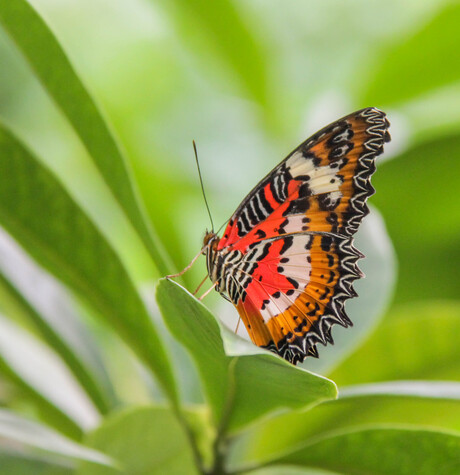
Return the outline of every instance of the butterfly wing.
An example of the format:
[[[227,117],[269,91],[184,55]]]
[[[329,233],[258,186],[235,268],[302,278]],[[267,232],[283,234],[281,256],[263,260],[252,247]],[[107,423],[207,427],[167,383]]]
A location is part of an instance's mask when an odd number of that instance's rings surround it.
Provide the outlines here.
[[[301,361],[308,355],[317,356],[316,343],[332,343],[331,326],[335,323],[345,326],[352,325],[344,310],[345,300],[356,295],[351,283],[362,275],[356,262],[363,255],[352,246],[352,237],[368,210],[366,200],[374,191],[369,180],[375,169],[375,157],[382,153],[384,142],[389,141],[388,122],[384,113],[374,108],[368,108],[354,113],[326,127],[299,146],[250,192],[231,218],[217,248],[221,253],[238,252],[242,257],[226,267],[225,278],[232,281],[231,297],[254,343],[268,348],[294,363]]]
[[[367,108],[349,115],[324,128],[303,143],[290,154],[250,192],[232,216],[219,243],[219,250],[229,246],[243,251],[252,243],[263,239],[288,233],[304,231],[327,232],[351,236],[356,232],[362,218],[369,212],[365,200],[375,192],[370,183],[370,177],[375,170],[375,157],[383,152],[383,143],[390,140],[388,130],[389,124],[384,113],[374,108]]]

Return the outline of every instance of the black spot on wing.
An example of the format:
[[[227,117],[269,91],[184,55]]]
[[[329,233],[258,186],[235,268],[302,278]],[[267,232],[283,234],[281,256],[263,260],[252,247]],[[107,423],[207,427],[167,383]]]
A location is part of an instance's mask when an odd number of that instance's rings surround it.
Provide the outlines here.
[[[283,245],[280,251],[281,256],[282,255],[285,254],[288,249],[292,246],[293,242],[293,236],[288,236],[283,239]]]
[[[266,237],[266,233],[262,230],[260,229],[255,232],[257,233],[255,233],[258,238],[262,239]]]

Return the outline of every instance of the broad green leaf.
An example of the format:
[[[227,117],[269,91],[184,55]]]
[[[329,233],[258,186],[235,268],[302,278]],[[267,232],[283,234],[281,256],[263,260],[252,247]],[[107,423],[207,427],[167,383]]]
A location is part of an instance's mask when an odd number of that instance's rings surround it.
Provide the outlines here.
[[[177,284],[168,280],[162,280],[157,288],[157,300],[167,326],[176,338],[187,348],[195,362],[201,377],[204,390],[212,409],[215,423],[220,423],[231,431],[235,431],[276,410],[285,411],[312,406],[322,401],[335,398],[336,390],[333,382],[294,366],[277,356],[244,341],[224,331],[224,341],[226,339],[227,355],[224,351],[224,343],[219,323],[211,313],[196,299]]]
[[[217,323],[204,306],[199,304],[175,283],[168,280],[161,280],[157,288],[157,301],[167,326],[175,338],[185,346],[193,358],[197,366],[208,401],[212,409],[215,420],[221,420],[228,398],[229,362],[225,354]]]
[[[239,11],[232,1],[224,0],[217,2],[208,2],[204,0],[191,0],[186,1],[161,2],[176,27],[177,35],[198,59],[202,59],[204,53],[212,54],[212,61],[202,63],[206,68],[220,60],[240,82],[243,87],[253,100],[265,104],[267,99],[266,60],[261,44],[247,25]],[[220,83],[229,86],[234,86],[217,68],[212,72],[221,74]]]
[[[360,348],[332,372],[331,376],[340,386],[400,379],[435,379],[439,380],[460,379],[460,369],[458,363],[460,359],[460,350],[457,337],[460,333],[460,303],[439,301],[404,305],[391,313],[391,317],[386,319]]]
[[[422,429],[396,428],[387,428],[382,426],[329,435],[307,443],[301,448],[281,458],[278,462],[310,467],[316,467],[346,473],[354,474],[371,473],[377,475],[407,474],[430,475],[434,473],[446,475],[459,473],[460,467],[460,434],[453,432],[440,432]]]
[[[460,194],[453,191],[457,189],[460,170],[460,134],[450,137],[424,143],[383,164],[373,178],[373,184],[378,191],[371,201],[379,208],[384,218],[390,235],[398,255],[399,273],[395,298],[397,302],[419,299],[438,298],[458,298],[458,273],[456,267],[451,263],[460,261]]]
[[[458,52],[458,25],[460,21],[460,5],[455,4],[446,6],[440,13],[412,36],[401,41],[396,42],[384,51],[373,51],[374,57],[379,59],[372,71],[372,77],[368,79],[368,86],[362,89],[362,102],[368,104],[391,104],[400,103],[443,86],[457,82],[460,75],[460,63],[456,60]]]
[[[353,430],[361,425],[378,424],[407,424],[460,431],[460,400],[450,399],[448,395],[434,395],[433,387],[427,385],[423,391],[406,386],[406,395],[361,395],[354,397],[345,397],[329,403],[318,405],[312,411],[282,415],[260,423],[232,442],[229,458],[229,464],[234,470],[276,460],[292,448],[308,440],[322,436],[328,432],[340,430]],[[438,383],[434,388],[439,389]]]
[[[167,354],[141,299],[119,258],[97,229],[51,173],[6,129],[0,127],[0,224],[42,265],[53,273],[97,310],[104,319],[128,344],[156,375],[160,383],[171,398],[175,399],[175,384]]]
[[[121,471],[83,462],[77,472],[82,475],[95,475],[126,474],[151,475],[158,474],[179,475],[198,474],[191,447],[183,429],[179,424],[174,414],[168,409],[152,407],[140,407],[126,410],[109,418],[95,431],[87,437],[86,444],[111,456],[118,461]]]
[[[63,360],[101,413],[105,413],[113,403],[113,391],[107,377],[97,345],[82,321],[76,310],[76,304],[65,289],[53,278],[29,259],[5,232],[0,231],[0,303],[6,315],[24,317],[38,332],[43,339]]]
[[[164,257],[164,252],[160,250],[159,245],[150,228],[131,177],[131,173],[122,152],[96,103],[77,74],[55,36],[45,22],[26,0],[9,0],[0,2],[0,22],[21,51],[45,89],[70,122],[98,168],[102,176],[144,242],[161,274],[165,274],[167,268]]]
[[[58,457],[62,460],[83,460],[107,466],[114,466],[114,461],[109,457],[104,454],[93,449],[77,443],[65,437],[61,434],[44,425],[34,422],[5,409],[0,409],[0,436],[3,441],[9,441],[11,445],[13,443],[16,450],[22,449],[26,454],[49,455]],[[5,451],[0,457],[0,462],[3,455],[6,456]],[[3,444],[6,448],[9,445]]]
[[[25,394],[26,398],[39,408],[45,414],[49,415],[50,423],[56,427],[74,437],[79,437],[83,429],[93,428],[98,422],[99,416],[95,408],[59,358],[47,347],[4,317],[0,315],[0,373],[20,387]]]

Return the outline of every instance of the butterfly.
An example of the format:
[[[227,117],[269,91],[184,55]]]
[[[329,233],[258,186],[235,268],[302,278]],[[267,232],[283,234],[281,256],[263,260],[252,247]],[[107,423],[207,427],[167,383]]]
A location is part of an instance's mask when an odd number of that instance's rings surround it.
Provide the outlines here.
[[[375,170],[375,158],[383,152],[384,143],[390,141],[389,126],[385,113],[375,108],[367,108],[355,112],[325,127],[300,145],[253,188],[230,218],[222,237],[213,232],[206,232],[201,253],[205,254],[208,274],[216,290],[233,303],[253,343],[276,353],[293,364],[301,362],[308,356],[318,357],[317,344],[333,343],[331,328],[335,323],[346,327],[353,325],[345,311],[344,302],[357,294],[352,285],[355,280],[363,276],[356,262],[364,256],[353,245],[353,238],[362,220],[369,212],[366,201],[374,192],[370,179]]]

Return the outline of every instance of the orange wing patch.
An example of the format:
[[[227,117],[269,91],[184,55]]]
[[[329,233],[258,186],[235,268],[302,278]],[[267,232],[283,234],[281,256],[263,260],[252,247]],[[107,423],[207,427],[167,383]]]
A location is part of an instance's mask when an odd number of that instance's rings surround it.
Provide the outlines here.
[[[262,248],[262,259],[254,261],[246,261],[244,265],[257,264],[251,271],[251,277],[237,304],[237,308],[252,340],[256,345],[266,347],[275,351],[293,363],[303,360],[307,354],[317,356],[316,344],[332,342],[330,330],[332,323],[338,323],[343,326],[352,325],[343,310],[344,299],[353,296],[354,292],[351,288],[351,282],[362,274],[355,264],[361,253],[352,248],[348,239],[338,236],[332,239],[326,234],[299,234],[272,239],[270,242],[256,245]]]

